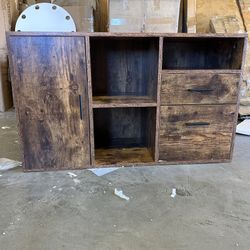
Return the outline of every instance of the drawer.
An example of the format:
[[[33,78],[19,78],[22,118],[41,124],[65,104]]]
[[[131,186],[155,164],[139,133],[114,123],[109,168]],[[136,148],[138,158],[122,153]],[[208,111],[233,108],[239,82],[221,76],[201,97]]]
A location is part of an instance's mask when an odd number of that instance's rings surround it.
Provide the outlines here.
[[[240,82],[240,74],[218,74],[202,72],[203,73],[169,73],[163,70],[162,76],[161,99],[161,104],[213,104],[226,103],[230,104],[233,103],[237,103],[239,82]]]
[[[207,162],[212,161],[216,161],[230,159],[231,152],[231,144],[234,127],[236,109],[236,105],[204,105],[200,106],[194,105],[188,105],[184,106],[180,105],[181,106],[162,106],[161,109],[160,125],[159,148],[159,160],[174,162],[193,161]]]

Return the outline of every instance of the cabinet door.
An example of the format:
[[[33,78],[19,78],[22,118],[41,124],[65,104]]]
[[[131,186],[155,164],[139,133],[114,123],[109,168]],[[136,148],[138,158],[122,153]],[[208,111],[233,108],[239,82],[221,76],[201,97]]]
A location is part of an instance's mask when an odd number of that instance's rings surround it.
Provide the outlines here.
[[[8,37],[8,41],[15,106],[17,112],[24,155],[24,169],[30,170],[74,169],[88,167],[90,162],[89,121],[88,110],[85,41],[84,37],[72,37],[38,36],[14,35]]]

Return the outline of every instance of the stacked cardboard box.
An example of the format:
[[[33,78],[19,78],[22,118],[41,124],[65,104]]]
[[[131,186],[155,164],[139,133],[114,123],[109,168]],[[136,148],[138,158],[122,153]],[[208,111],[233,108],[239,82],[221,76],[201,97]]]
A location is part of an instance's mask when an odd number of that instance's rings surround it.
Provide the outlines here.
[[[109,5],[109,32],[152,32],[159,33],[174,32],[172,33],[178,32],[178,26],[180,7],[180,0],[110,0]]]
[[[57,4],[62,7],[70,13],[74,20],[76,25],[77,31],[86,32],[94,32],[94,19],[93,12],[96,7],[96,5],[95,0],[54,0],[53,3]]]
[[[3,112],[12,107],[12,102],[11,85],[8,79],[8,61],[7,52],[6,37],[5,33],[6,31],[10,31],[18,15],[17,2],[14,0],[0,0],[0,112]]]

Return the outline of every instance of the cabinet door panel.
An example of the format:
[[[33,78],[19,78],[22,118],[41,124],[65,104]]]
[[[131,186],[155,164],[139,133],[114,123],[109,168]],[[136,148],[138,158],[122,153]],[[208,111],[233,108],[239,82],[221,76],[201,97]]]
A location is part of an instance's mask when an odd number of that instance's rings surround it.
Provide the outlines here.
[[[20,134],[22,140],[24,155],[24,166],[25,170],[71,169],[88,167],[90,163],[89,126],[87,88],[86,64],[85,51],[85,41],[84,37],[58,37],[46,36],[40,37],[10,36],[8,39],[13,89],[16,110],[18,115]]]

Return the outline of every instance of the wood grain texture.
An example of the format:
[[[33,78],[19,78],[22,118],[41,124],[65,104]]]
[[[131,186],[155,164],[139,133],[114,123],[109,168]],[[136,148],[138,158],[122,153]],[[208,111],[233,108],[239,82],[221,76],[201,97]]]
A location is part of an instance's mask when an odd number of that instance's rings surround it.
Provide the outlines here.
[[[85,42],[84,38],[77,38],[66,37],[62,38],[46,37],[9,37],[9,46],[11,57],[11,68],[13,89],[15,94],[15,102],[19,118],[19,127],[23,145],[24,155],[24,168],[29,170],[42,169],[71,169],[89,167],[90,163],[88,107],[86,70],[85,49]],[[82,105],[80,105],[80,99],[82,99]]]
[[[120,166],[123,165],[128,165],[146,163],[150,163],[154,162],[152,155],[149,149],[147,148],[140,147],[138,148],[121,148],[101,149],[96,149],[96,165],[99,166],[114,165],[119,164]]]
[[[3,51],[0,47],[0,112],[4,112],[13,107],[13,101],[12,97],[11,84],[9,80],[8,73],[8,67],[9,69],[8,60],[7,49],[3,49]],[[1,13],[1,9],[0,11]]]
[[[196,33],[196,21],[197,23],[196,16],[196,0],[184,0],[184,4],[185,18],[186,24],[185,22],[186,28],[186,32],[189,33]]]
[[[155,139],[155,160],[158,161],[159,157],[159,137],[160,119],[160,114],[161,96],[161,91],[162,75],[162,71],[163,53],[163,41],[164,41],[163,37],[160,37],[159,42],[159,47],[158,72],[157,98],[157,103],[156,120]]]
[[[237,104],[238,96],[238,89],[240,81],[240,74],[216,74],[203,72],[198,74],[194,73],[187,72],[186,74],[173,74],[163,71],[162,77],[161,100],[161,104],[165,105],[172,104],[209,104],[226,103]]]
[[[236,113],[234,118],[234,122],[233,126],[234,126],[233,130],[233,134],[231,148],[231,159],[230,157],[231,161],[233,157],[233,152],[235,144],[236,129],[237,127],[238,118],[240,103],[240,91],[243,80],[244,74],[244,67],[246,63],[247,57],[248,42],[248,38],[246,36],[245,39],[243,51],[242,61],[241,66],[242,64],[241,71],[242,69],[241,75],[240,82],[238,90],[238,100],[236,109]]]
[[[164,41],[163,69],[188,69],[241,69],[241,62],[243,54],[244,39],[224,38],[212,39],[214,38],[199,38],[195,39],[193,38],[187,37],[185,38],[165,38]]]
[[[181,106],[161,106],[161,120],[159,148],[160,152],[159,159],[167,161],[202,161],[207,162],[222,159],[230,159],[232,138],[234,125],[234,121],[236,110],[236,105],[212,105],[214,106],[204,105],[201,106],[194,105]]]
[[[13,84],[15,99],[25,154],[25,170],[43,170],[84,168],[90,165],[99,167],[115,165],[122,166],[153,164],[156,160],[159,164],[170,163],[197,163],[229,161],[233,147],[232,142],[237,116],[236,104],[242,65],[242,57],[244,53],[246,34],[163,34],[153,34],[67,33],[8,33],[11,58]],[[212,86],[216,88],[206,96],[202,91]],[[183,88],[194,89],[191,96],[184,94]],[[82,96],[82,108],[80,113],[80,96]]]
[[[96,8],[92,11],[94,11],[94,24],[95,32],[106,32],[108,31],[109,15],[108,6],[109,8],[109,0],[96,0]]]
[[[112,39],[104,39],[102,38],[96,39],[91,38],[90,43],[91,54],[92,76],[92,80],[93,96],[149,96],[156,99],[157,74],[158,56],[158,39],[153,38],[141,39],[143,38]]]
[[[151,143],[150,132],[151,123],[155,122],[155,108],[110,108],[108,109],[94,109],[94,124],[95,144],[95,148],[115,148],[138,147],[149,147]]]
[[[90,39],[87,35],[85,40],[86,42],[86,53],[87,71],[88,90],[89,108],[89,122],[90,134],[89,132],[90,140],[90,161],[92,166],[95,165],[95,152],[94,137],[94,133],[93,114],[93,98],[92,85],[91,68],[91,64],[90,45]]]
[[[134,107],[156,107],[156,105],[157,105],[155,100],[147,96],[94,96],[93,99],[93,108],[105,108]]]
[[[17,36],[21,37],[25,36],[32,37],[41,37],[39,36],[46,37],[91,37],[102,38],[106,37],[115,38],[122,38],[126,39],[130,37],[133,38],[143,37],[152,38],[166,37],[169,38],[224,38],[243,38],[248,37],[247,33],[228,34],[200,33],[195,33],[191,34],[187,33],[163,33],[165,34],[159,33],[122,33],[100,32],[95,32],[91,33],[83,32],[71,32],[73,33],[65,32],[6,32],[8,37],[9,36]]]

